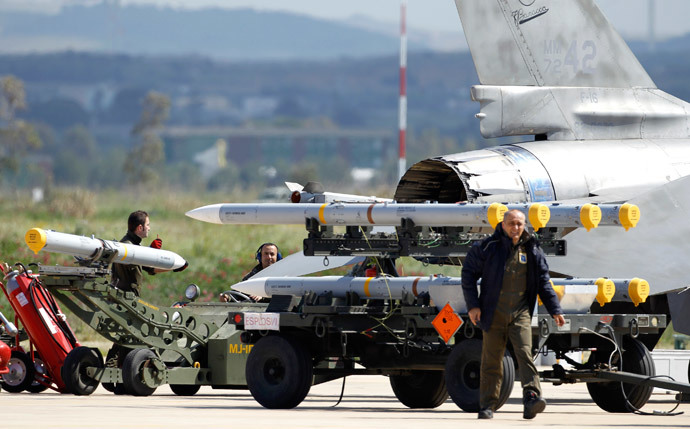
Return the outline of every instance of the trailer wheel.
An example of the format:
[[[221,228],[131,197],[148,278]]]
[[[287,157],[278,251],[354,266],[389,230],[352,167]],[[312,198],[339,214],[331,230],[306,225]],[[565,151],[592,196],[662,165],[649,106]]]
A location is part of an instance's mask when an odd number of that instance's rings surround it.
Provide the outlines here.
[[[150,349],[134,349],[127,354],[124,360],[122,368],[123,383],[127,393],[134,396],[149,396],[153,394],[157,387],[148,385],[145,380],[144,372],[147,368],[152,367],[154,363],[154,359],[158,359],[157,355]]]
[[[33,364],[34,362],[35,375],[34,380],[30,386],[26,390],[32,393],[40,393],[48,389],[48,385],[42,383],[37,380],[40,379],[44,379],[46,375],[46,369],[45,365],[43,361],[38,353],[34,351],[34,357]]]
[[[131,349],[121,346],[114,343],[107,353],[105,361],[105,368],[120,368],[121,370],[126,354],[133,349]],[[104,389],[117,395],[122,395],[127,393],[123,383],[116,383],[104,382],[102,385]]]
[[[92,367],[103,368],[103,358],[99,349],[80,346],[69,352],[65,358],[61,371],[61,376],[67,392],[77,395],[89,395],[95,391],[99,384],[98,380],[87,375],[87,368]]]
[[[443,404],[448,397],[445,378],[443,371],[423,370],[418,371],[412,371],[412,375],[392,375],[389,377],[391,386],[395,395],[401,403],[410,408],[435,408]]]
[[[636,386],[632,384],[616,382],[592,382],[587,384],[587,388],[592,399],[600,408],[608,412],[615,413],[634,412],[628,406],[627,402],[638,409],[644,406],[650,398],[653,390],[653,386]],[[643,343],[636,339],[629,338],[624,341],[623,366],[622,370],[645,376],[655,376],[654,362],[650,352]],[[590,362],[608,362],[608,354],[599,353],[590,356]],[[621,362],[617,353],[613,358],[612,364],[616,366]]]
[[[7,365],[9,372],[2,375],[2,381],[0,384],[7,392],[14,393],[19,393],[29,388],[34,380],[35,372],[34,365],[28,354],[14,349],[11,353],[10,359]]]
[[[479,412],[479,394],[481,361],[482,341],[478,339],[469,339],[456,344],[450,354],[446,363],[445,375],[446,387],[451,398],[458,407],[467,412]],[[502,407],[508,399],[513,389],[515,374],[515,365],[510,355],[506,349],[503,360],[503,376],[496,409]]]
[[[247,360],[245,374],[248,387],[255,400],[265,407],[271,409],[284,409],[293,408],[300,404],[309,392],[312,383],[313,371],[313,364],[310,354],[296,339],[277,335],[269,335],[260,339],[252,349]]]
[[[196,394],[200,389],[201,385],[190,385],[170,384],[169,386],[173,393],[179,396],[192,396]]]

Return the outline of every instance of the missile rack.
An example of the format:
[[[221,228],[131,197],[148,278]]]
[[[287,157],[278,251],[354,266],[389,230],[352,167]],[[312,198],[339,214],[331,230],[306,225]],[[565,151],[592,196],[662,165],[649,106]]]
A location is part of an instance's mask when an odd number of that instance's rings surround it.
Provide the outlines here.
[[[475,242],[480,241],[493,233],[493,228],[441,227],[417,226],[411,219],[403,218],[400,226],[395,228],[395,232],[375,232],[371,226],[345,226],[345,231],[338,234],[333,226],[320,224],[316,218],[310,218],[305,221],[307,236],[303,242],[303,251],[306,256],[367,256],[392,259],[405,256],[413,257],[424,262],[454,264],[457,258],[464,257]],[[546,255],[565,256],[567,252],[566,242],[562,237],[567,230],[563,228],[551,227],[540,230],[540,244]]]

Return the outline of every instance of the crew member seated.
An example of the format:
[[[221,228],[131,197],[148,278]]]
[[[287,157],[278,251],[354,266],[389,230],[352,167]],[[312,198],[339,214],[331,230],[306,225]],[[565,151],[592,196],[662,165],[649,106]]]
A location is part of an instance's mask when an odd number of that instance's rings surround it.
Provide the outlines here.
[[[256,266],[247,274],[241,279],[244,281],[252,277],[262,270],[281,260],[282,256],[279,249],[276,244],[268,242],[261,245],[257,250],[255,258],[258,262]],[[234,291],[227,291],[220,294],[220,302],[228,302],[234,299],[230,299]],[[268,302],[270,298],[263,298],[256,296],[251,296],[252,299],[257,302]]]

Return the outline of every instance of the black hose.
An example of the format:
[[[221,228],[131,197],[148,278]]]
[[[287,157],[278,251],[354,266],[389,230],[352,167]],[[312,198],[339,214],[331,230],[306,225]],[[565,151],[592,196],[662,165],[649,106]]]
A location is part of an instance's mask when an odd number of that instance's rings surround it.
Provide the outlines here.
[[[334,407],[335,407],[339,405],[342,400],[344,396],[344,392],[346,377],[348,376],[343,376],[343,381],[341,389],[340,395],[337,402],[333,405],[331,406]]]

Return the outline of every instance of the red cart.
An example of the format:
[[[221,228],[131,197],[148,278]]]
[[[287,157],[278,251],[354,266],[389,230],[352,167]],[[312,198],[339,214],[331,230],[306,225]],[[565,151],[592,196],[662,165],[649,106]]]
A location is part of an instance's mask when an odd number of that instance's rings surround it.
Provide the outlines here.
[[[27,391],[37,393],[49,388],[62,392],[68,391],[61,375],[61,370],[66,357],[71,351],[79,346],[75,336],[54,298],[40,283],[37,276],[32,275],[23,265],[17,264],[20,269],[8,272],[4,267],[0,266],[3,273],[5,282],[0,284],[15,313],[15,325],[21,323],[29,338],[29,351],[19,346],[19,341],[15,341],[11,349],[11,355],[7,364],[9,372],[2,374],[1,387],[9,392]]]

